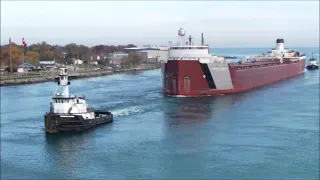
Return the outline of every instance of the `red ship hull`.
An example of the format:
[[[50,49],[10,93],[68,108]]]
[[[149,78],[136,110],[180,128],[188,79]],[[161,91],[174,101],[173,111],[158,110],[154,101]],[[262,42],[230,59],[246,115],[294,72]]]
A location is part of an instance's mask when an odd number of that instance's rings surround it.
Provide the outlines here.
[[[296,62],[277,63],[273,62],[258,62],[233,65],[235,64],[228,64],[224,66],[220,66],[219,64],[212,65],[208,64],[202,64],[198,61],[182,60],[171,60],[163,65],[163,92],[168,95],[177,96],[207,96],[221,94],[225,94],[241,92],[286,79],[302,73],[304,72],[305,63],[305,59],[302,59]]]

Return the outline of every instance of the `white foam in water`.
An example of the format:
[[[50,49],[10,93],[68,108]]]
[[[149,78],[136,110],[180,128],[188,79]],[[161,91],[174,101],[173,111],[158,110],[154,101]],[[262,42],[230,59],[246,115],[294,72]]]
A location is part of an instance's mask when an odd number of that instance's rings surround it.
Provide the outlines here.
[[[111,112],[114,116],[115,117],[126,116],[134,114],[137,114],[143,112],[143,108],[140,106],[131,106],[133,107],[128,107],[123,109],[119,109],[111,110]]]

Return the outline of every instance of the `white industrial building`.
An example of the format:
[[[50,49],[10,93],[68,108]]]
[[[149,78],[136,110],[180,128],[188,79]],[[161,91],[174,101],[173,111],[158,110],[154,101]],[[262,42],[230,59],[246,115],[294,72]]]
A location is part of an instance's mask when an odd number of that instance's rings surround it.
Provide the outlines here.
[[[164,46],[145,46],[143,47],[125,48],[124,50],[126,53],[135,52],[141,55],[143,59],[143,61],[148,62],[158,62],[162,60],[166,61],[168,57],[168,47]]]

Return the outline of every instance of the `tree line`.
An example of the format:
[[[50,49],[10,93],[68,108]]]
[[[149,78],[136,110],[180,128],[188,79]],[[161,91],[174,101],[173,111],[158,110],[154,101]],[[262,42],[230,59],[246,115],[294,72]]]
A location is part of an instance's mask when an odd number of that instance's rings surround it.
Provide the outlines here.
[[[16,70],[18,66],[22,63],[24,58],[24,62],[39,62],[40,59],[50,59],[54,58],[58,63],[65,63],[68,59],[73,58],[80,59],[88,62],[92,59],[89,57],[94,57],[98,55],[102,55],[106,56],[110,53],[121,51],[125,48],[136,47],[134,44],[122,45],[96,45],[91,47],[87,46],[81,44],[79,45],[75,43],[70,43],[64,46],[58,45],[51,45],[46,42],[47,41],[44,41],[28,46],[24,48],[22,45],[18,45],[14,43],[11,43],[11,51],[12,65],[14,70]],[[1,46],[1,68],[3,68],[10,65],[10,47],[8,43],[7,45]]]

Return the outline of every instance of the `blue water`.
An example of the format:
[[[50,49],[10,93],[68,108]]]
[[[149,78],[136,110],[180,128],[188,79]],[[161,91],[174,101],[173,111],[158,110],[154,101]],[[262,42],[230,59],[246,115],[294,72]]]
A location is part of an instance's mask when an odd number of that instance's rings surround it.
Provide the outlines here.
[[[163,96],[161,92],[161,79],[160,70],[147,71],[76,80],[72,81],[70,91],[78,95],[85,94],[88,102],[96,108],[110,110],[115,114],[114,122],[85,132],[47,135],[44,130],[43,115],[49,108],[49,102],[56,85],[52,82],[6,87],[1,87],[1,179],[125,179],[263,179],[319,179],[319,71],[309,71],[287,80],[243,93],[205,98],[172,98]],[[260,53],[270,50],[266,49],[213,49],[216,54],[244,56],[254,53]],[[312,52],[319,61],[319,48],[296,48],[310,56]]]

